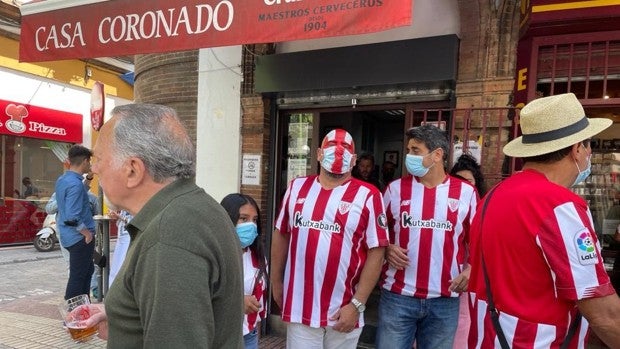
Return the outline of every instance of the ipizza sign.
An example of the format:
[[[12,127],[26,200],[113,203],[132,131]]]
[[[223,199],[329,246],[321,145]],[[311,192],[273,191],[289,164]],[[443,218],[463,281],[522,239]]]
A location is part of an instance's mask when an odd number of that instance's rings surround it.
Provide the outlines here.
[[[73,143],[82,143],[82,115],[19,103],[4,100],[0,100],[0,134],[51,140],[55,141]]]

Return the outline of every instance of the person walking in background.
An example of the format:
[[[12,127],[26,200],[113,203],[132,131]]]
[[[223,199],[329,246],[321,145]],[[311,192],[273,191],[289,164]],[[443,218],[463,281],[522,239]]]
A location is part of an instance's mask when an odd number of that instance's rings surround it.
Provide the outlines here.
[[[260,212],[258,205],[252,197],[238,193],[226,195],[221,203],[231,219],[232,223],[236,225],[236,231],[240,241],[243,254],[244,298],[245,314],[243,324],[243,330],[245,349],[258,349],[258,326],[261,320],[265,317],[266,309],[267,263],[265,257],[261,231]]]
[[[434,126],[425,125],[412,128],[406,132],[408,153],[405,160],[406,167],[410,175],[391,182],[383,194],[390,236],[390,242],[386,254],[387,263],[382,272],[377,343],[377,349],[411,348],[415,340],[418,349],[452,349],[459,313],[459,294],[467,290],[469,275],[469,268],[466,263],[466,242],[470,221],[475,213],[478,198],[475,188],[467,182],[448,176],[445,166],[450,146],[445,132]]]
[[[479,198],[485,194],[485,188],[484,177],[480,166],[474,157],[468,154],[462,154],[457,160],[450,171],[450,175],[467,181],[471,184],[476,187]],[[459,313],[457,329],[455,335],[453,349],[462,349],[467,347],[467,342],[471,320],[470,320],[468,298],[468,292],[463,292],[460,296]],[[466,255],[465,260],[468,260],[470,256]],[[468,250],[466,254],[470,254]]]
[[[81,294],[89,294],[91,280],[94,270],[93,262],[95,225],[92,212],[90,207],[88,194],[82,181],[82,176],[90,171],[90,160],[92,153],[89,149],[80,145],[75,145],[70,148],[68,153],[69,169],[56,181],[55,190],[58,209],[56,220],[59,231],[60,244],[70,252],[69,260],[70,266],[69,277],[65,294],[65,300]]]
[[[116,220],[117,232],[117,240],[109,267],[109,285],[112,284],[124,260],[131,241],[129,233],[126,229],[127,223],[134,217],[125,210],[113,211],[108,212],[111,219]]]
[[[134,217],[126,226],[132,241],[124,262],[108,292],[105,304],[88,305],[91,317],[84,322],[86,326],[98,325],[99,336],[108,339],[108,348],[241,348],[243,344],[241,325],[243,318],[243,274],[240,243],[231,220],[220,204],[195,184],[195,147],[173,108],[148,104],[130,104],[116,107],[111,111],[112,117],[101,129],[94,151],[95,164],[92,171],[99,176],[102,189],[109,202],[117,208],[128,211]]]
[[[588,326],[611,348],[620,348],[620,302],[605,270],[596,233],[593,228],[592,216],[586,202],[567,188],[586,180],[590,172],[592,155],[589,139],[613,124],[609,119],[588,118],[582,106],[574,94],[568,93],[533,100],[520,111],[521,136],[506,144],[503,149],[505,155],[523,159],[523,169],[490,190],[473,220],[471,232],[471,326],[468,342],[470,348],[559,348],[564,341],[571,348],[585,348]]]
[[[351,171],[355,163],[355,148],[351,135],[343,129],[335,129],[327,134],[316,154],[321,166],[319,175],[295,178],[289,185],[276,220],[272,241],[271,277],[273,298],[282,310],[282,320],[287,323],[287,348],[356,348],[364,323],[363,314],[366,302],[378,279],[384,258],[384,248],[388,243],[384,211],[379,190],[373,186],[351,177]]]

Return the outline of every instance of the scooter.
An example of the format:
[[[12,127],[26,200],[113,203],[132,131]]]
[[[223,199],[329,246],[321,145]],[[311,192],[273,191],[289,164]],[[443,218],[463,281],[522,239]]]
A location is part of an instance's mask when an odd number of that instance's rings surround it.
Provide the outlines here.
[[[45,219],[43,223],[43,228],[37,233],[33,243],[36,249],[41,252],[49,252],[53,250],[58,240],[56,222],[56,214],[48,214]]]

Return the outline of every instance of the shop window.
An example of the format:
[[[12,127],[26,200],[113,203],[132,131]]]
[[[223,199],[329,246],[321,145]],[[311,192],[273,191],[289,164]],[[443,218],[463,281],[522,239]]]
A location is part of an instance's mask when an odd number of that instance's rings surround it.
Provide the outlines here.
[[[9,136],[0,136],[2,177],[1,176],[0,188],[2,193],[0,203],[0,245],[31,243],[40,227],[45,216],[44,207],[54,190],[55,181],[63,172],[63,165],[59,158],[52,149],[53,142],[43,140]]]
[[[313,113],[296,113],[289,115],[288,126],[288,140],[286,153],[287,155],[286,172],[286,176],[283,176],[288,184],[293,179],[300,176],[305,176],[311,174],[312,162]]]
[[[537,96],[547,96],[570,92],[574,94],[587,105],[589,100],[616,99],[620,100],[620,40],[604,40],[596,41],[590,40],[581,42],[555,42],[548,44],[544,43],[538,46],[537,75]]]

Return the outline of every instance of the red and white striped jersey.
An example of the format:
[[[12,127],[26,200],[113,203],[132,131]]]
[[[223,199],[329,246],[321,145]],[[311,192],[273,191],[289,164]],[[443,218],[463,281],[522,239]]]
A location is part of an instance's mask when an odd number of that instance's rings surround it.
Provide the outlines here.
[[[311,327],[333,326],[336,322],[329,319],[342,307],[350,302],[355,292],[369,249],[387,246],[388,240],[383,206],[379,190],[368,183],[352,178],[343,184],[333,189],[324,189],[320,184],[317,176],[295,178],[291,181],[284,198],[275,226],[281,233],[290,234],[290,240],[284,278],[282,320],[288,322],[301,323]],[[360,315],[358,326],[363,326],[363,316]]]
[[[471,260],[472,268],[469,286],[471,323],[469,338],[469,348],[500,348],[487,309],[487,294],[482,267],[482,252],[484,257],[495,305],[500,313],[500,323],[510,345],[515,348],[559,348],[577,312],[576,300],[609,295],[615,292],[605,271],[597,238],[592,226],[591,214],[585,201],[565,188],[549,181],[542,173],[532,170],[525,170],[502,182],[492,194],[484,218],[482,231],[480,214],[473,218],[471,233]],[[583,318],[581,324],[572,341],[570,348],[584,348],[588,324]]]
[[[265,298],[267,282],[266,277],[264,274],[259,279],[259,258],[253,254],[251,250],[247,248],[242,255],[244,279],[244,295],[254,295],[261,305],[259,312],[244,315],[243,328],[243,335],[245,335],[252,331],[266,314],[266,307]]]
[[[476,210],[478,196],[474,187],[465,181],[449,176],[440,184],[433,188],[427,188],[410,175],[390,183],[383,194],[391,243],[407,250],[410,266],[402,270],[397,270],[386,263],[382,273],[381,286],[385,289],[398,294],[424,299],[440,297],[458,297],[458,293],[449,291],[450,281],[462,271],[466,256],[466,244],[470,223]]]

